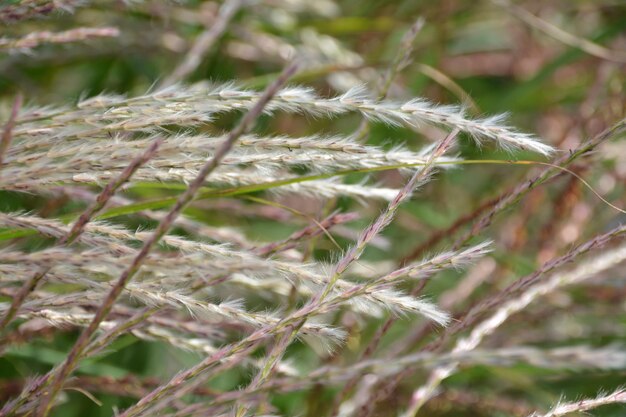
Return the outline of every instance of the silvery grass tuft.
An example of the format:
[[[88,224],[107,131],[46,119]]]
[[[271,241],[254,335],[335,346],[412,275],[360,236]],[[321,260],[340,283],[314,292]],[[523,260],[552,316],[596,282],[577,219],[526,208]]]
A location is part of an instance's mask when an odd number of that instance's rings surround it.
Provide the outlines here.
[[[522,21],[559,42],[540,44],[519,34],[535,63],[560,53],[566,54],[512,93],[487,117],[464,89],[464,71],[514,78],[527,68],[513,60],[507,70],[501,52],[525,45],[503,43],[464,56],[450,50],[475,51],[474,24],[492,36],[517,36],[485,19],[481,7],[443,11],[426,5],[409,20],[398,17],[407,5],[380,9],[367,0],[360,15],[344,2],[291,0],[195,2],[18,0],[0,3],[0,21],[8,30],[0,40],[0,68],[15,85],[0,85],[2,133],[0,147],[0,416],[97,415],[117,416],[294,415],[353,416],[484,415],[562,416],[626,402],[623,389],[614,380],[626,369],[621,308],[626,294],[620,270],[625,261],[622,189],[625,121],[620,87],[619,38],[607,47],[549,23],[549,7],[536,14],[522,3],[493,2],[489,11],[505,19],[519,13]],[[536,85],[562,65],[557,75],[575,74],[591,84],[564,135],[552,135],[565,120],[550,103],[544,117]],[[502,111],[516,107],[525,93],[534,99],[527,122],[547,135],[529,134],[511,125]],[[450,43],[437,67],[421,62],[423,50],[436,41]],[[374,44],[358,40],[371,30],[393,47],[375,61]],[[598,60],[568,67],[569,47],[583,51]],[[424,75],[433,83],[416,94],[410,85]],[[50,70],[51,84],[40,75],[27,82],[31,68]],[[607,101],[605,118],[589,109]],[[478,94],[504,96],[475,84]],[[128,60],[120,70],[110,58]],[[439,29],[446,23],[454,38]]]

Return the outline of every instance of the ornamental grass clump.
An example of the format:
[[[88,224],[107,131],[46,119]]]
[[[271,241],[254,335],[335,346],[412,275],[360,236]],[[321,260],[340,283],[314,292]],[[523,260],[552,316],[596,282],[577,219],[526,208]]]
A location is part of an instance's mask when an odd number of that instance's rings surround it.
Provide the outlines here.
[[[358,7],[343,2],[290,0],[201,2],[18,1],[0,2],[0,21],[7,30],[0,41],[2,135],[0,149],[0,416],[97,415],[109,416],[302,415],[346,416],[487,415],[558,416],[595,409],[626,402],[619,377],[626,368],[622,309],[626,295],[619,267],[625,262],[623,214],[624,131],[622,25],[603,13],[614,5],[587,5],[599,34],[572,34],[550,22],[550,8],[498,1],[470,6],[379,5],[368,0]],[[443,44],[438,58],[428,58],[426,48]],[[526,54],[536,68],[526,68],[514,54]],[[484,35],[505,37],[484,48]],[[583,18],[566,11],[569,24]],[[542,82],[555,98],[542,96]]]

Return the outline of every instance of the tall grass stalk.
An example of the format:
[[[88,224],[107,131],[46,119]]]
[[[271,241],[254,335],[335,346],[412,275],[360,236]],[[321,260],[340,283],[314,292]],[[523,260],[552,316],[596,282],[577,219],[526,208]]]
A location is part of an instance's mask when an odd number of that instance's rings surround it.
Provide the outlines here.
[[[622,308],[626,295],[620,270],[626,259],[623,235],[626,111],[623,105],[623,13],[610,1],[582,5],[497,1],[474,5],[453,1],[437,4],[287,0],[230,0],[205,2],[0,0],[0,125],[0,417],[89,415],[195,417],[209,415],[396,416],[491,415],[553,417],[591,411],[607,416],[624,401],[624,390],[617,385],[626,367]]]

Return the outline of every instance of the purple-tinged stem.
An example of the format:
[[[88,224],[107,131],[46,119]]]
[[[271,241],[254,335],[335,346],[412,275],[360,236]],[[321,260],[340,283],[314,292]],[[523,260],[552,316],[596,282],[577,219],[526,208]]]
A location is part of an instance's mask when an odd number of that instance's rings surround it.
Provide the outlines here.
[[[54,399],[62,387],[64,382],[77,365],[82,354],[101,323],[107,316],[127,284],[139,270],[151,250],[169,230],[176,219],[183,210],[194,198],[204,183],[208,175],[218,167],[221,161],[232,148],[240,136],[248,132],[262,113],[265,107],[273,97],[295,72],[297,68],[296,64],[292,63],[282,73],[263,93],[255,104],[235,128],[229,134],[227,138],[216,151],[212,159],[207,162],[200,170],[197,176],[185,191],[177,200],[174,206],[157,226],[151,236],[145,241],[143,246],[128,268],[121,275],[97,311],[91,323],[80,335],[65,360],[54,375],[37,408],[35,415],[43,417],[48,415]]]

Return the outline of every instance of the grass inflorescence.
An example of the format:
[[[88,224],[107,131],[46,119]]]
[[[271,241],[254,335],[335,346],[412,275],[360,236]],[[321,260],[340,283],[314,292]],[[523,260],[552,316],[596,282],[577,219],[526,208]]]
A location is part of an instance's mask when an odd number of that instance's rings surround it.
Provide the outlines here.
[[[0,22],[7,30],[0,40],[0,366],[0,416],[187,416],[224,415],[380,416],[453,415],[559,416],[594,410],[608,417],[625,398],[622,377],[626,366],[623,307],[626,295],[620,269],[626,260],[623,219],[624,135],[624,12],[610,1],[577,5],[492,2],[467,6],[458,0],[442,5],[286,0],[197,2],[16,0],[0,2]]]

